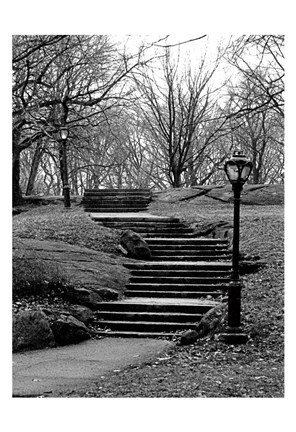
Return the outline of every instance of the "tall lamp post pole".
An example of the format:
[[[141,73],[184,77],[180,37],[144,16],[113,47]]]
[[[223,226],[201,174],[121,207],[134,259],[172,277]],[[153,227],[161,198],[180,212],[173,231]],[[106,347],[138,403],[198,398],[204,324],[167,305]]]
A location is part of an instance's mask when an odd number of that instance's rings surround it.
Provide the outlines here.
[[[234,208],[233,231],[232,271],[228,294],[228,327],[226,333],[221,335],[224,342],[234,344],[247,342],[248,336],[241,330],[241,292],[242,286],[239,275],[239,256],[240,220],[240,205],[241,193],[244,184],[247,180],[252,170],[253,165],[240,150],[236,150],[233,154],[232,158],[225,163],[224,169],[229,180],[232,185],[232,189],[234,194]]]
[[[69,132],[67,127],[61,127],[59,133],[60,133],[61,145],[62,145],[61,152],[61,161],[60,159],[61,167],[61,172],[62,176],[63,188],[64,204],[65,208],[69,208],[71,207],[70,196],[70,187],[68,181],[68,176],[67,155],[67,142],[68,134]]]

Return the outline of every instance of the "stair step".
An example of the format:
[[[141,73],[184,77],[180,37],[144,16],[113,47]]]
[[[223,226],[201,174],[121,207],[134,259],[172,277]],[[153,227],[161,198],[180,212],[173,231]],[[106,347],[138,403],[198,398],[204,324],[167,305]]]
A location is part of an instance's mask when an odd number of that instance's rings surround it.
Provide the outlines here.
[[[158,235],[161,229],[162,234],[163,233],[168,233],[172,232],[170,227],[166,227],[162,228],[152,226],[146,227],[140,227],[129,225],[128,226],[121,224],[116,225],[116,226],[109,224],[104,223],[104,225],[110,228],[113,228],[125,230],[131,230],[139,233],[144,236],[147,234],[153,234]],[[191,229],[182,227],[178,230],[179,234],[187,233],[191,233]]]
[[[176,251],[158,250],[155,251],[150,249],[153,257],[172,257],[176,256],[176,254],[179,256],[186,256],[205,255],[229,255],[229,251],[226,249],[218,249],[209,247],[209,248],[200,249],[198,248],[192,250],[188,250],[178,249]]]
[[[225,278],[219,277],[221,278],[205,277],[188,277],[172,276],[168,277],[164,276],[156,276],[158,277],[148,276],[141,277],[135,276],[131,276],[129,282],[130,283],[142,283],[151,284],[155,283],[174,284],[182,285],[187,284],[204,284],[209,285],[207,284],[224,283],[229,283],[231,278]]]
[[[219,283],[215,284],[192,284],[174,283],[170,284],[162,283],[134,283],[132,282],[126,285],[126,287],[129,291],[133,290],[134,291],[150,291],[148,290],[155,291],[169,291],[167,292],[173,291],[178,292],[176,291],[205,292],[211,292],[219,290],[227,290],[229,285],[227,283],[223,284]]]
[[[148,244],[152,246],[157,245],[191,245],[228,245],[228,240],[217,239],[207,238],[203,238],[193,237],[188,239],[178,238],[180,237],[170,238],[169,239],[160,237],[158,238],[149,238],[146,240]]]
[[[182,228],[187,227],[185,225],[178,222],[171,222],[163,221],[157,222],[153,221],[151,222],[147,220],[145,221],[122,221],[124,220],[118,221],[113,220],[111,221],[106,221],[108,220],[104,221],[105,225],[117,227],[120,226],[130,227],[131,229],[146,228],[159,228],[157,227],[169,228],[173,227],[174,228]]]
[[[98,195],[92,195],[88,194],[90,195],[84,195],[82,199],[82,202],[90,202],[95,201],[99,202],[104,201],[110,201],[112,202],[129,200],[127,201],[141,201],[145,202],[149,200],[150,202],[150,196],[146,195],[137,194],[129,195],[130,194],[123,195],[117,194],[119,195],[102,195],[104,194]]]
[[[218,277],[230,278],[230,272],[226,270],[190,270],[190,274],[187,270],[179,270],[174,268],[170,270],[163,270],[149,269],[145,270],[139,269],[140,270],[135,269],[131,271],[131,275],[135,277],[180,277],[185,278],[190,277],[194,277],[198,278],[203,277],[220,278]]]
[[[194,301],[194,303],[189,303],[189,301],[183,302],[182,303],[178,302],[170,303],[171,298],[164,298],[160,303],[158,299],[149,299],[149,301],[141,299],[140,298],[141,302],[136,298],[131,301],[122,301],[102,302],[97,305],[97,311],[105,311],[110,312],[115,311],[122,312],[126,311],[131,312],[143,312],[176,313],[183,314],[181,313],[204,314],[213,307],[212,303],[201,302],[199,301]]]
[[[167,226],[159,227],[151,225],[149,226],[138,226],[131,224],[114,224],[104,223],[105,226],[120,229],[128,229],[139,232],[144,233],[148,233],[152,232],[153,233],[158,233],[161,229],[161,232],[171,232],[171,227]],[[189,228],[184,227],[181,227],[177,230],[181,233],[186,232],[191,232]]]
[[[103,200],[83,200],[82,203],[90,207],[94,206],[111,207],[119,205],[120,206],[129,206],[127,205],[135,206],[140,205],[138,206],[146,205],[144,206],[149,205],[149,204],[148,200],[144,200],[132,199],[133,200],[125,199],[115,199],[111,201],[112,200],[105,200],[101,199]]]
[[[176,231],[171,230],[170,232],[162,231],[158,231],[155,233],[143,233],[142,236],[146,241],[146,238],[153,237],[172,238],[176,238],[174,237],[179,236],[179,238],[191,238],[193,233],[193,229],[192,231],[184,231],[184,232],[180,230]]]
[[[111,213],[116,212],[114,213],[123,212],[139,212],[143,211],[143,207],[135,208],[128,208],[116,207],[118,208],[112,207],[111,208],[105,207],[106,208],[98,207],[85,207],[85,211],[87,212],[94,213]]]
[[[148,189],[117,189],[107,188],[105,189],[85,189],[84,194],[85,195],[97,195],[112,194],[110,195],[117,194],[122,195],[126,194],[130,195],[137,194],[144,194],[151,195],[151,191]]]
[[[152,291],[146,290],[148,291],[136,290],[126,290],[125,292],[125,296],[132,297],[151,297],[184,298],[195,298],[197,299],[203,297],[216,297],[221,295],[221,292],[217,291],[198,291],[194,292],[190,291]]]
[[[196,323],[202,318],[202,314],[177,313],[167,312],[127,312],[121,311],[117,312],[111,311],[106,311],[104,312],[97,312],[96,316],[100,321],[104,320],[121,321],[129,321],[133,320],[138,321],[143,321],[152,322],[150,321],[159,322],[177,322]]]
[[[208,260],[213,261],[221,259],[225,259],[224,260],[228,258],[226,254],[221,256],[219,255],[192,255],[190,256],[190,260],[195,261],[204,261]],[[168,256],[158,256],[152,255],[152,259],[155,261],[177,261],[175,260],[182,261],[187,261],[189,257],[187,256],[174,255]],[[230,254],[229,257],[230,259]]]
[[[170,332],[172,333],[164,332],[157,332],[135,331],[113,331],[110,330],[106,331],[98,331],[95,333],[99,336],[110,337],[120,337],[141,338],[172,338],[175,336],[176,332]]]
[[[227,262],[203,262],[205,263],[197,262],[181,262],[177,261],[173,263],[171,262],[159,262],[148,261],[144,262],[124,263],[125,267],[134,270],[174,270],[172,269],[179,270],[231,270],[231,263]]]
[[[189,252],[200,251],[213,251],[211,250],[220,251],[225,251],[229,253],[229,251],[226,244],[200,244],[196,243],[198,244],[190,244],[188,245],[184,244],[158,245],[153,245],[149,244],[149,247],[152,252],[163,253],[167,253],[171,251],[176,252],[174,251],[182,252],[182,254],[186,252],[191,253]]]
[[[147,215],[135,216],[137,217],[129,216],[119,216],[111,217],[101,216],[99,215],[94,217],[95,219],[100,221],[101,222],[120,222],[127,223],[127,222],[132,224],[135,222],[142,222],[147,223],[145,222],[151,223],[151,222],[155,223],[162,222],[160,223],[174,221],[179,221],[179,220],[175,218],[165,217],[154,217]]]
[[[140,331],[159,332],[163,331],[167,332],[171,331],[188,329],[196,327],[196,323],[170,322],[158,322],[136,321],[133,322],[129,321],[119,321],[108,320],[102,321],[97,323],[97,325],[115,330],[130,331]]]

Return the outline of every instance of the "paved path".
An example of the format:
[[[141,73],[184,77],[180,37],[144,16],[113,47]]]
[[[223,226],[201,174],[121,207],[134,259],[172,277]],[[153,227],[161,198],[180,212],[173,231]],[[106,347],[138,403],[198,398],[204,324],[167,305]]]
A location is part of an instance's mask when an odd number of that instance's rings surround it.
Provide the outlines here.
[[[13,396],[28,397],[45,395],[58,397],[59,393],[86,387],[88,383],[99,381],[101,376],[111,371],[121,369],[133,364],[136,364],[154,357],[173,346],[172,342],[158,339],[112,338],[107,338],[100,340],[91,340],[79,344],[49,349],[29,351],[24,353],[13,354]]]

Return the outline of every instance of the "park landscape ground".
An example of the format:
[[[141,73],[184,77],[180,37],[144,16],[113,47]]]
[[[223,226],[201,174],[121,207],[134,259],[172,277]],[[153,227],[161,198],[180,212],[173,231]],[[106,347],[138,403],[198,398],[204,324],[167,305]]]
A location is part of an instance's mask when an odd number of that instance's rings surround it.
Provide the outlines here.
[[[250,202],[241,208],[241,252],[252,255],[259,255],[267,264],[257,272],[243,276],[244,289],[242,294],[243,322],[250,339],[246,345],[226,345],[219,341],[216,336],[203,338],[188,346],[177,345],[163,356],[147,363],[141,364],[108,374],[92,385],[84,389],[63,393],[59,397],[91,397],[104,398],[129,397],[154,398],[159,397],[206,398],[241,397],[264,398],[278,398],[284,396],[284,219],[283,190],[279,188],[278,192],[254,205]],[[122,258],[118,249],[119,232],[94,224],[79,205],[79,200],[73,204],[70,211],[65,211],[61,200],[53,200],[46,205],[38,206],[31,203],[20,210],[27,210],[14,217],[14,240],[19,242],[29,239],[45,241],[61,241],[68,244],[86,247],[103,253],[121,262]],[[157,195],[155,200],[150,204],[149,212],[154,214],[179,217],[190,223],[200,224],[221,221],[232,222],[232,204],[205,196],[184,200],[184,191],[168,191]],[[44,304],[48,307],[53,303],[63,302],[57,296],[19,296],[13,305],[14,312]]]

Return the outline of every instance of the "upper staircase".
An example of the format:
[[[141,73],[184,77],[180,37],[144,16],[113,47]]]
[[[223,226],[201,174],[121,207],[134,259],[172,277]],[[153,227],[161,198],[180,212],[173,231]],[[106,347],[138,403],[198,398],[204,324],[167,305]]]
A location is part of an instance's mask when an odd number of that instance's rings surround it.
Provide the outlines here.
[[[151,200],[151,191],[147,189],[86,189],[82,201],[85,211],[97,213],[98,212],[104,213],[125,212],[139,212],[147,210],[147,208]]]

